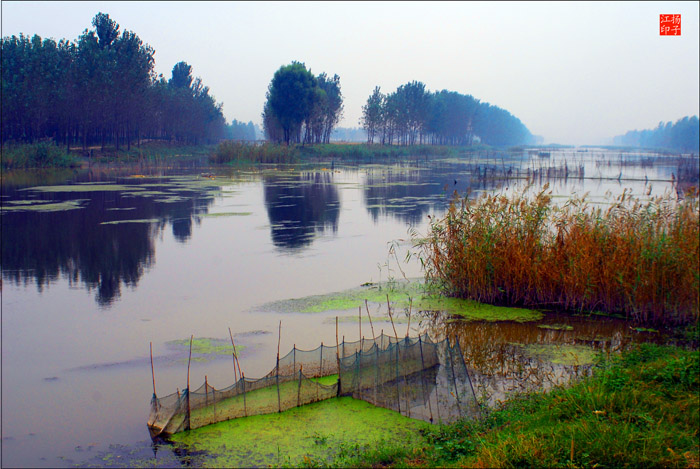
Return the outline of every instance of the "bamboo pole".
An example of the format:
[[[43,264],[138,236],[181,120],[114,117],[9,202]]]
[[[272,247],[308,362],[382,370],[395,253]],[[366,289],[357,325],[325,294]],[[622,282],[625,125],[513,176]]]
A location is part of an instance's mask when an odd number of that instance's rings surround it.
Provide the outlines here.
[[[153,357],[152,348],[152,342],[150,342],[150,358],[152,371],[153,387],[153,396],[156,397],[156,389],[154,371]]]
[[[188,368],[187,369],[187,388],[189,392],[190,384],[190,369],[191,359],[192,347],[193,335],[191,335],[191,338],[189,348]]]
[[[187,419],[186,430],[190,430],[190,418],[191,414],[190,401],[190,370],[192,347],[193,335],[191,335],[190,345],[189,350],[188,367],[187,374]]]
[[[394,324],[389,301],[389,296],[388,294],[386,295],[387,301],[388,313],[389,315],[393,330],[394,330],[395,336],[398,343],[398,335]]]
[[[361,305],[358,309],[359,328],[359,334],[360,340],[362,340],[362,329],[361,325],[362,321],[361,310]],[[362,346],[362,342],[361,341],[361,346]]]
[[[410,328],[410,324],[412,305],[412,299],[413,298],[409,297],[409,303],[408,322],[406,334],[406,337],[409,337]]]
[[[235,346],[230,327],[227,329],[229,330],[230,338],[232,344],[233,350],[232,356],[234,372],[234,379],[237,383],[238,379],[238,375],[236,369],[237,360],[237,356]],[[240,374],[240,365],[238,365],[238,370]]]
[[[370,324],[372,332],[373,339],[375,342],[376,344],[376,337],[374,331],[370,313],[368,307],[368,303],[367,299],[365,299],[365,303],[366,309]]]

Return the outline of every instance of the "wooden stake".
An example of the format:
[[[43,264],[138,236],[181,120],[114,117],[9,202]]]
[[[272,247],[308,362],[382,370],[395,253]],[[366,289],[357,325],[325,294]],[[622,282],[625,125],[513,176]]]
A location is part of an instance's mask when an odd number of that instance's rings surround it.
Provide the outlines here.
[[[370,313],[368,307],[368,303],[367,299],[365,299],[365,303],[366,309],[370,324],[372,332],[373,339],[375,342],[376,344],[376,337],[374,331]]]
[[[360,340],[362,340],[362,333],[361,320],[362,322],[361,315],[361,305],[358,309],[359,328],[359,334]],[[361,341],[361,346],[362,346],[362,342]]]
[[[189,350],[188,366],[187,373],[187,387],[189,393],[190,385],[190,367],[191,359],[192,347],[193,335],[191,335]]]
[[[281,331],[281,319],[279,323],[278,340],[277,358],[276,375],[276,380],[278,400],[278,412],[281,413],[281,401],[279,383],[279,357],[280,353]]]
[[[337,361],[338,383],[338,395],[340,395],[341,391],[341,378],[340,363],[339,352],[340,350],[338,338],[338,316],[336,316],[336,355]]]
[[[281,319],[279,323],[278,334],[278,345],[277,354],[279,358],[280,349],[281,335]]]
[[[153,392],[154,398],[156,395],[155,377],[154,374],[153,356],[152,349],[152,342],[150,342],[150,357],[152,370],[153,386]]]
[[[234,372],[234,380],[238,382],[238,380],[237,376],[242,375],[240,371],[240,365],[238,362],[238,374],[237,374],[236,369],[236,365],[238,361],[235,346],[230,327],[228,329],[229,331],[231,343],[232,343],[233,351],[232,355]]]
[[[409,303],[408,322],[406,334],[406,337],[409,337],[410,326],[410,322],[412,306],[412,299],[413,298],[409,297]]]
[[[386,296],[387,300],[388,312],[391,322],[393,330],[394,330],[395,336],[398,342],[398,335],[394,324],[390,306],[389,299],[389,295],[387,294]]]

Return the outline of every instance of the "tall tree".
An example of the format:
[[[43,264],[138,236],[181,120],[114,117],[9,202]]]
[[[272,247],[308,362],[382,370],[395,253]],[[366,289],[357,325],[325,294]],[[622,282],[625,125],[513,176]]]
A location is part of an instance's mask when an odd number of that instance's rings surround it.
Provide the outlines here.
[[[380,129],[382,122],[382,112],[385,102],[386,97],[381,92],[379,86],[376,86],[373,92],[369,97],[362,109],[362,117],[360,121],[360,124],[367,133],[368,143],[373,144],[375,136]]]
[[[316,79],[303,63],[294,61],[289,65],[283,66],[275,72],[267,93],[267,101],[269,105],[269,112],[273,113],[282,130],[284,142],[288,145],[293,136],[299,141],[302,123],[310,114],[313,108],[316,84]]]

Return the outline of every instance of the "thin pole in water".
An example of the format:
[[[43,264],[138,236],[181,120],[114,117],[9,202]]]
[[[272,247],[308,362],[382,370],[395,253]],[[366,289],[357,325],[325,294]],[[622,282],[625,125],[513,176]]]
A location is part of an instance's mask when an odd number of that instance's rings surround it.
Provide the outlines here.
[[[189,348],[188,368],[187,371],[187,388],[189,392],[190,384],[190,369],[191,359],[192,347],[193,335],[191,335],[191,338]]]
[[[362,329],[361,324],[362,320],[361,315],[361,305],[358,309],[359,328],[359,334],[360,340],[362,340]],[[361,346],[362,346],[362,342],[361,341]]]
[[[367,313],[372,331],[373,339],[375,342],[376,344],[376,337],[374,331],[370,313],[368,307],[368,302],[366,298],[365,300],[365,304]]]
[[[152,346],[152,342],[150,342],[150,356],[152,372],[153,386],[153,392],[154,398],[156,395],[156,389],[154,371],[153,359]]]
[[[191,428],[190,417],[191,419],[190,396],[190,369],[191,359],[192,347],[193,335],[191,335],[190,345],[189,350],[188,367],[187,376],[187,417],[186,430],[189,430]]]
[[[238,379],[238,376],[236,368],[236,364],[237,360],[235,346],[230,327],[228,328],[232,345],[233,349],[232,358],[233,362],[234,374],[234,379],[237,383]],[[239,372],[240,370],[240,364],[239,366]]]
[[[279,356],[280,352],[281,332],[281,319],[279,323],[278,342],[277,357],[276,376],[276,380],[278,400],[278,412],[281,413],[281,401],[279,383]]]

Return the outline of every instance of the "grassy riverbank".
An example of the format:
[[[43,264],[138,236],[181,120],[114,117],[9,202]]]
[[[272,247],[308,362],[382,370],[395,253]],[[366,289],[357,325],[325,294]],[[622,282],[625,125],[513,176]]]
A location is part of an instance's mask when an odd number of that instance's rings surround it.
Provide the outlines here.
[[[486,146],[458,147],[423,145],[408,146],[356,144],[340,144],[290,145],[290,146],[268,143],[257,145],[231,141],[220,142],[210,158],[210,162],[218,164],[285,163],[293,163],[308,160],[332,160],[370,162],[376,159],[391,159],[400,157],[441,156],[457,156],[468,151],[484,150]]]
[[[680,200],[670,194],[643,200],[632,198],[626,193],[608,201],[606,208],[590,204],[584,199],[574,199],[556,207],[545,189],[531,197],[524,192],[509,197],[487,194],[475,201],[466,198],[454,200],[444,218],[432,220],[427,241],[423,244],[427,279],[440,287],[447,296],[467,298],[498,305],[557,308],[561,310],[618,314],[644,324],[671,325],[698,322],[700,279],[700,234],[698,194],[696,190]]]
[[[649,467],[698,467],[700,415],[700,352],[673,347],[645,344],[623,354],[604,359],[597,365],[594,375],[568,388],[558,388],[546,394],[540,393],[523,396],[487,413],[486,418],[476,422],[463,421],[452,425],[430,428],[424,431],[422,444],[409,446],[398,443],[384,443],[367,447],[345,448],[330,464],[322,459],[307,458],[304,466],[359,467]]]
[[[215,151],[216,145],[184,145],[160,141],[147,141],[138,146],[133,144],[129,150],[125,146],[118,149],[112,146],[108,146],[103,149],[99,146],[90,147],[86,150],[79,148],[73,148],[68,152],[64,146],[57,146],[50,142],[42,142],[30,144],[5,144],[2,148],[2,169],[66,168],[86,166],[92,164],[157,164],[175,161],[206,159]]]
[[[12,145],[6,144],[2,146],[2,169],[50,168],[67,168],[80,166],[81,163],[79,155],[75,152],[67,152],[65,147],[60,147],[48,142],[40,142],[40,143],[17,145]]]

